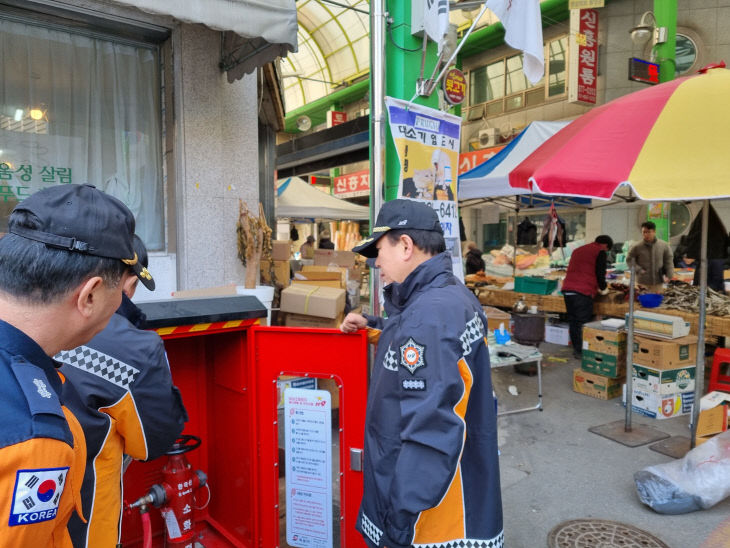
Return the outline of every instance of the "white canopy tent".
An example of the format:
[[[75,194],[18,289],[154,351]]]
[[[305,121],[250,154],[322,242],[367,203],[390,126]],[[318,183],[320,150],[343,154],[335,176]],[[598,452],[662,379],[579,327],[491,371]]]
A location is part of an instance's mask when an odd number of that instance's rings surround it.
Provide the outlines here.
[[[276,192],[276,201],[275,210],[277,218],[306,219],[355,220],[369,220],[370,212],[368,207],[354,204],[324,193],[313,187],[299,177],[292,177],[279,181]]]

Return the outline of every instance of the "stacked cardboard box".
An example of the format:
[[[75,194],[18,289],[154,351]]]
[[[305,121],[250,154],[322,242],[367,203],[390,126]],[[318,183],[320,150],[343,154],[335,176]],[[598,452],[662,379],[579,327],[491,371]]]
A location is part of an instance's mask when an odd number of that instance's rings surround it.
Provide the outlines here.
[[[573,374],[573,390],[578,393],[584,394],[599,399],[606,400],[614,398],[620,395],[623,379],[614,379],[600,375],[586,372],[579,368],[575,368]]]
[[[577,392],[601,399],[611,399],[620,395],[622,384],[625,378],[626,370],[626,333],[622,330],[614,329],[603,325],[599,322],[593,322],[585,325],[583,329],[583,342],[581,368],[574,371],[573,380],[573,389]]]
[[[634,340],[633,351],[632,384],[632,410],[645,416],[658,419],[665,419],[690,413],[694,402],[694,397],[697,343],[697,336],[687,336],[669,340],[637,335]]]
[[[338,328],[343,318],[346,294],[345,290],[339,287],[332,287],[295,283],[281,292],[281,302],[280,307],[281,311],[286,313],[285,325],[290,326]]]
[[[362,270],[357,264],[357,256],[354,252],[345,250],[336,250],[316,249],[314,256],[314,267],[326,267],[330,268],[337,267],[346,269],[346,276],[344,288],[346,289],[349,302],[352,309],[357,308],[360,303],[360,292],[362,276]]]

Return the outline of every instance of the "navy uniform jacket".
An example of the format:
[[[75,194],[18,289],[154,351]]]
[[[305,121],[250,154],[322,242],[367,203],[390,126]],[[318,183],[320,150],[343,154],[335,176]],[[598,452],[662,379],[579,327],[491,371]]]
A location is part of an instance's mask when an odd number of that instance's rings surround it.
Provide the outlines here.
[[[79,491],[82,483],[86,453],[83,433],[77,420],[65,405],[66,401],[60,397],[63,381],[55,369],[57,365],[30,337],[0,319],[0,547],[70,548],[71,541],[65,526],[74,510],[80,515],[82,511]],[[70,390],[67,398],[79,397]]]
[[[88,525],[78,518],[72,518],[68,524],[75,548],[113,548],[119,541],[121,530],[122,486],[121,470],[124,453],[138,460],[150,460],[163,455],[181,432],[187,417],[178,389],[173,384],[162,340],[156,333],[139,329],[133,324],[144,320],[141,311],[124,295],[122,304],[105,329],[85,345],[70,351],[61,352],[56,359],[65,363],[61,370],[81,396],[81,405],[73,410],[85,431],[87,442],[86,474],[81,493]]]
[[[486,319],[477,300],[453,274],[450,254],[442,253],[421,264],[401,283],[391,283],[385,290],[387,317],[378,344],[370,386],[365,432],[364,493],[357,525],[369,546],[397,548],[408,546],[449,547],[464,546],[498,548],[503,546],[502,513],[497,446],[496,414],[492,389],[488,347],[485,338]]]

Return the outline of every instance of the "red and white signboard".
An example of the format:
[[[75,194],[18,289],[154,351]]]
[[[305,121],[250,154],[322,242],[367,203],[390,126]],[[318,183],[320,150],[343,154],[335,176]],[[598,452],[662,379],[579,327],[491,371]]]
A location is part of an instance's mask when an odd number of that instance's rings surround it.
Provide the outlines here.
[[[370,194],[369,173],[369,169],[335,177],[334,181],[333,194],[339,198],[355,197],[360,196],[366,196]]]
[[[571,10],[570,21],[570,35],[574,41],[570,50],[569,88],[568,95],[569,102],[573,102],[591,105],[596,105],[598,69],[598,11],[593,9],[585,9],[583,10]]]
[[[458,174],[460,175],[470,170],[486,161],[503,149],[504,145],[486,148],[475,151],[472,151],[459,154]]]
[[[327,111],[327,127],[332,127],[343,123],[347,121],[347,116],[346,112],[342,111]]]

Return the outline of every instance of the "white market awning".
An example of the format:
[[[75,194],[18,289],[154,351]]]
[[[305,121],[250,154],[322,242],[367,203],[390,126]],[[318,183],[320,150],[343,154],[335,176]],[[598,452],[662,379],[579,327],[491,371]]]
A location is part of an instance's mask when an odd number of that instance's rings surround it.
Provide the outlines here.
[[[369,207],[357,205],[324,193],[298,177],[292,177],[279,181],[277,185],[275,210],[277,218],[303,219],[360,220],[368,220],[370,215]]]
[[[279,57],[285,57],[287,52],[297,52],[297,12],[294,0],[112,0],[117,3],[135,7],[145,12],[171,16],[183,22],[203,24],[212,29],[224,32],[223,68],[228,71],[228,80],[232,81]]]

